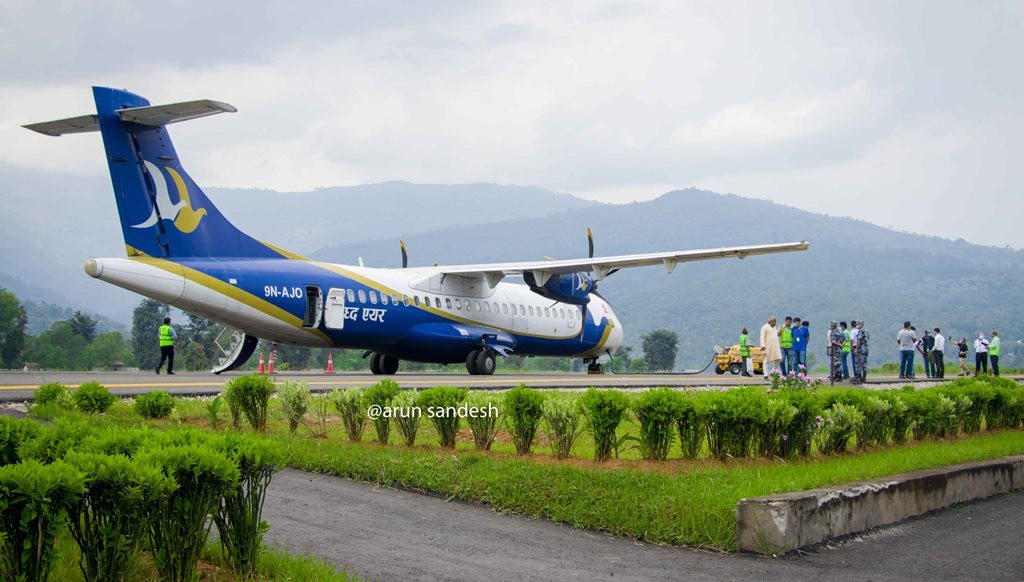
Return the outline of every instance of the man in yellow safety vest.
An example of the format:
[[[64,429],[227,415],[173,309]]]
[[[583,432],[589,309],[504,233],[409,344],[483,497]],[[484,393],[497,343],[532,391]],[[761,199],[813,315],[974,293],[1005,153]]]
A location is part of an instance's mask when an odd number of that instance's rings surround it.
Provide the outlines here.
[[[159,329],[159,342],[161,353],[161,357],[160,362],[156,368],[156,374],[159,374],[165,360],[167,361],[167,373],[173,376],[174,352],[174,343],[177,337],[176,331],[170,324],[171,320],[170,317],[164,317],[163,324]]]

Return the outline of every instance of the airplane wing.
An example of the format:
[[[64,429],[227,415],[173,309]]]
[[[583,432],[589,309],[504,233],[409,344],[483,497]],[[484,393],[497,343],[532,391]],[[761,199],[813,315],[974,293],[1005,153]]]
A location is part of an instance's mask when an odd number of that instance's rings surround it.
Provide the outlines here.
[[[663,265],[670,274],[679,263],[722,258],[744,258],[755,255],[807,250],[809,242],[802,242],[681,251],[676,251],[564,260],[449,266],[439,266],[431,269],[434,273],[467,277],[483,277],[492,286],[506,276],[532,272],[538,284],[543,285],[553,275],[589,271],[593,272],[596,280],[601,280],[616,269]]]

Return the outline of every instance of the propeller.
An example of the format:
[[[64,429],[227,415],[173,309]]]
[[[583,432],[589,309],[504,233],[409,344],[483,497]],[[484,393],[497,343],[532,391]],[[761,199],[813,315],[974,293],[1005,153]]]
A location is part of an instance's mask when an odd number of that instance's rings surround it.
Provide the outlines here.
[[[400,247],[402,259],[402,268],[408,268],[408,256],[406,248],[404,244],[404,241],[400,240]]]

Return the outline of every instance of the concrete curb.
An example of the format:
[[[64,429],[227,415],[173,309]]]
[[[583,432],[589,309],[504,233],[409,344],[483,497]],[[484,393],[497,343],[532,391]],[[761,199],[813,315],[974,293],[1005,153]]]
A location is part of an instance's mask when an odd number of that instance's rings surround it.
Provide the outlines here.
[[[735,535],[741,550],[775,556],[833,538],[896,522],[955,504],[1009,492],[1024,487],[1024,454],[1002,459],[968,463],[937,469],[918,471],[880,479],[826,488],[741,500],[735,508],[736,520]]]

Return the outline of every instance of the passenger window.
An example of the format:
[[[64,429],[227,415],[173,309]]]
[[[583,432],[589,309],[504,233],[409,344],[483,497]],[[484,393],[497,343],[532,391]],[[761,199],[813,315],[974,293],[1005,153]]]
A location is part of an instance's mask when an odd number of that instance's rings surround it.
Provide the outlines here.
[[[435,297],[434,299],[435,303],[435,307],[439,309],[441,308],[441,301],[439,297]]]
[[[372,290],[368,292],[369,296],[370,303],[374,305],[378,304],[376,292]]]
[[[429,296],[424,296],[424,302],[425,306],[429,308],[431,305],[431,300]]]
[[[364,291],[365,290],[359,289],[358,292],[359,303],[366,303],[367,301],[366,295]]]
[[[481,305],[480,301],[475,301],[475,310],[478,312],[482,311],[481,310]]]
[[[490,306],[489,304],[485,302],[484,304],[485,312],[489,313],[490,311]]]
[[[381,298],[381,304],[385,306],[389,304],[389,299],[388,295],[382,292],[381,295],[380,300]]]
[[[410,298],[406,295],[402,294],[403,304],[406,306],[410,306]]]
[[[527,315],[527,311],[525,307],[521,304],[520,303],[519,309],[520,307],[520,313],[522,316],[526,316]]]
[[[401,303],[400,302],[398,298],[398,295],[393,293],[391,296],[392,300],[392,303],[397,306]]]
[[[514,315],[518,315],[517,310],[515,304],[512,304],[511,309],[512,307],[512,314]]]
[[[413,297],[415,305],[415,306],[419,307],[420,305],[420,298],[419,296],[415,296]]]
[[[347,297],[347,301],[350,303],[354,303],[355,301],[355,294],[353,289],[347,289],[346,292]]]
[[[565,319],[566,317],[566,313],[564,309],[565,308],[559,308],[560,315],[559,315],[561,319]]]
[[[544,309],[544,315],[545,317],[549,317],[551,316],[549,307],[548,309],[546,306]]]
[[[455,304],[456,309],[461,311],[462,307],[462,303],[460,298],[455,298],[454,302]]]
[[[447,309],[452,309],[452,302],[451,298],[445,298],[445,304]]]
[[[529,315],[532,316],[534,315],[534,308],[531,304],[528,309],[529,309]]]
[[[508,304],[502,303],[502,309],[504,314],[509,314]]]

